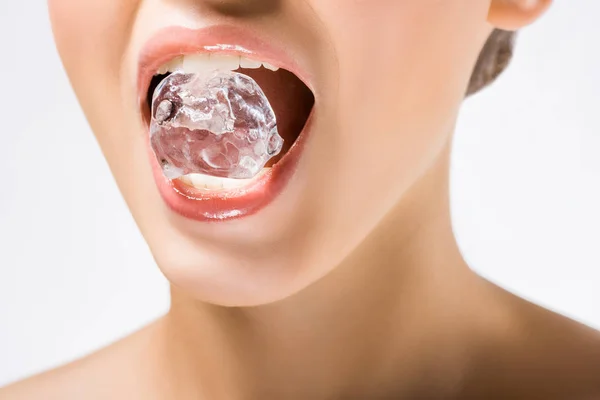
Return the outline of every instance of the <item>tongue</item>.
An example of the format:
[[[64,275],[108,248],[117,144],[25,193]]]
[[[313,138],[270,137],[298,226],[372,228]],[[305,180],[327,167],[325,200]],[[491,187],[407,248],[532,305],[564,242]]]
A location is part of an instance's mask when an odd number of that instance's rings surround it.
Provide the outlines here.
[[[253,69],[248,69],[240,68],[237,72],[247,75],[254,79],[262,89],[275,113],[277,120],[277,126],[279,133],[284,140],[283,148],[280,154],[269,161],[266,166],[271,166],[281,158],[289,149],[297,138],[304,126],[314,103],[314,98],[312,93],[308,87],[298,79],[295,75],[288,71],[281,69],[274,72],[265,68]]]

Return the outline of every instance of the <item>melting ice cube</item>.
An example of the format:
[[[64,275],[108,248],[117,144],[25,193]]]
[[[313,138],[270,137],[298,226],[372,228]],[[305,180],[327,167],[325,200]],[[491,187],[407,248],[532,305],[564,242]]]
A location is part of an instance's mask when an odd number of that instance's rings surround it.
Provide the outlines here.
[[[189,74],[177,72],[164,79],[153,94],[150,136],[151,146],[167,178],[174,179],[190,173],[199,173],[220,177],[239,179],[249,179],[258,174],[267,162],[282,151],[283,140],[278,133],[275,114],[260,86],[250,76],[230,71],[216,71],[209,75]]]

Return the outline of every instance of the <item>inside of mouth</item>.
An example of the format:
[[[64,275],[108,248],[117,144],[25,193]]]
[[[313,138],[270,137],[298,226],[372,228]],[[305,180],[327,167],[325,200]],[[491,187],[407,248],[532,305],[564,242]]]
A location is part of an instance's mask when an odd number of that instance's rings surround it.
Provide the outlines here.
[[[289,71],[282,69],[275,71],[262,67],[254,69],[239,67],[235,72],[249,76],[260,86],[268,100],[276,116],[279,135],[284,139],[282,150],[278,155],[269,160],[265,167],[271,167],[279,161],[294,144],[304,127],[314,105],[315,100],[312,91],[297,77]],[[155,75],[149,88],[147,99],[148,107],[152,107],[152,102],[154,91],[171,73]]]

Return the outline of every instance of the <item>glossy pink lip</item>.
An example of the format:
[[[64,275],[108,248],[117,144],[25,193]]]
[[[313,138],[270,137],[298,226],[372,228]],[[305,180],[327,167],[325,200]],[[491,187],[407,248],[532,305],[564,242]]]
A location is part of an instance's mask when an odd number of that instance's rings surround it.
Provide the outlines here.
[[[213,26],[197,30],[181,27],[172,27],[164,28],[156,33],[142,49],[139,61],[138,74],[138,101],[143,114],[147,114],[146,96],[151,80],[161,66],[180,55],[208,52],[246,56],[265,62],[290,71],[295,75],[314,92],[307,75],[284,50],[270,44],[264,39],[258,37],[251,32],[243,29],[231,26]]]
[[[172,210],[185,217],[200,221],[221,221],[244,217],[255,213],[269,204],[277,197],[291,178],[295,170],[312,124],[314,107],[303,130],[289,151],[272,167],[271,171],[244,188],[222,192],[201,192],[178,181],[171,181],[165,177],[150,147],[148,134],[145,135],[150,160],[154,177],[161,196]],[[138,73],[138,97],[143,119],[148,127],[150,118],[149,107],[146,103],[147,90],[153,77],[158,69],[167,62],[180,55],[207,52],[242,55],[274,65],[292,72],[310,88],[305,74],[285,51],[271,45],[265,40],[243,29],[229,26],[216,26],[197,30],[180,27],[172,27],[161,30],[148,42],[141,52]]]

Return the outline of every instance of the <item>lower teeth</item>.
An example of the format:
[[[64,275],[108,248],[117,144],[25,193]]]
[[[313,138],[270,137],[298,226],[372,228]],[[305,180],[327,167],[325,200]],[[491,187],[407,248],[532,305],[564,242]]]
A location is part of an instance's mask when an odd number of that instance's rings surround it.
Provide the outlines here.
[[[248,180],[259,174],[268,161],[281,152],[283,141],[277,130],[275,114],[261,88],[253,79],[243,74],[229,71],[217,71],[207,76],[177,72],[169,76],[158,86],[153,95],[150,134],[151,145],[166,177],[170,179],[180,178],[186,183],[192,182],[192,187],[206,182],[207,189],[213,186],[217,188],[240,187],[242,182],[228,182],[235,180]],[[203,179],[187,174],[202,174]]]
[[[228,190],[241,188],[246,186],[253,182],[270,170],[270,168],[263,168],[254,178],[248,179],[236,179],[216,177],[203,174],[196,174],[194,173],[185,175],[177,179],[188,186],[201,190],[213,191]]]

